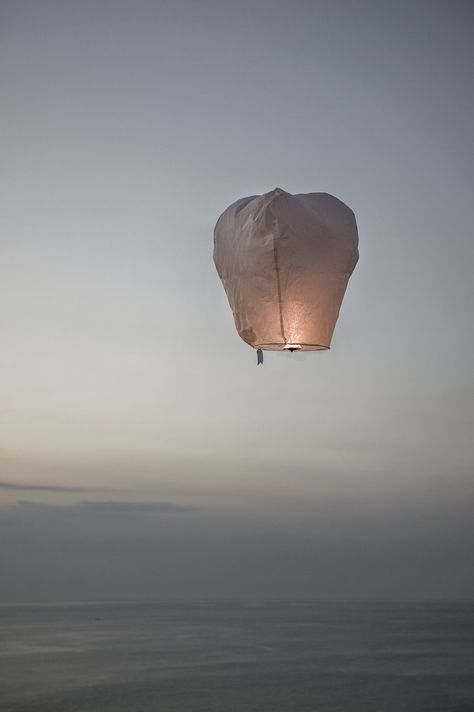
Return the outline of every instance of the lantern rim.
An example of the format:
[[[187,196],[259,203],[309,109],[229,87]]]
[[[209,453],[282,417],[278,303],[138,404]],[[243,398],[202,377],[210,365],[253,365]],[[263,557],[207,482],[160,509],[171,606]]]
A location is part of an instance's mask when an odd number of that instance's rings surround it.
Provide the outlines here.
[[[298,344],[294,343],[290,345],[286,342],[282,342],[280,343],[266,343],[254,345],[254,348],[269,351],[288,351],[292,350],[297,351],[324,351],[330,349],[330,345],[305,343],[299,342]]]

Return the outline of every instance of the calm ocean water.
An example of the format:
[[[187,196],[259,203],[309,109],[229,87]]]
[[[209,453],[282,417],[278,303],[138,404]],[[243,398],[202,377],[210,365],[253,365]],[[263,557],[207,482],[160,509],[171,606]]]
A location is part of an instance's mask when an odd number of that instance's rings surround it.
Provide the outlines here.
[[[147,605],[115,604],[12,606],[0,606],[0,673],[1,677],[0,708],[3,712],[428,712],[474,712],[474,604],[366,604],[272,603],[268,604]]]

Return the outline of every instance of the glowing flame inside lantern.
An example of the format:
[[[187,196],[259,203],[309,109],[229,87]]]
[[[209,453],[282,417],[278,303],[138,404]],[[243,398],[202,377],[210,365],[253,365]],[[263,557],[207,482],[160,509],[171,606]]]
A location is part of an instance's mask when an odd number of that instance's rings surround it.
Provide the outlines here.
[[[286,344],[283,348],[283,350],[288,350],[292,352],[293,351],[297,350],[301,350],[302,348],[300,344]]]

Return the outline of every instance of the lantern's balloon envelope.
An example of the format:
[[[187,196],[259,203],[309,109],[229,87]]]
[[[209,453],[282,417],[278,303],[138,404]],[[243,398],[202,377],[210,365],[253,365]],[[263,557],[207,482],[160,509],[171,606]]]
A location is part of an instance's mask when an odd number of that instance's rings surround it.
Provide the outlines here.
[[[243,340],[256,349],[269,350],[323,350],[329,348],[348,280],[358,260],[358,235],[354,212],[340,200],[326,193],[290,194],[278,188],[265,194],[240,199],[227,208],[217,221],[214,234],[214,260],[232,309],[237,330]]]

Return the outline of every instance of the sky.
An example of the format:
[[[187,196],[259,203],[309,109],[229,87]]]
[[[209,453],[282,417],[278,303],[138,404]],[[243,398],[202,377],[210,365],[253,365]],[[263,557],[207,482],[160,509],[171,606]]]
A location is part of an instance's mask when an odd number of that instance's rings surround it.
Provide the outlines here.
[[[279,0],[82,0],[0,1],[1,160],[0,165],[0,263],[2,347],[0,353],[0,601],[322,598],[327,599],[472,599],[474,595],[474,377],[472,188],[473,170],[472,3],[463,1]],[[240,339],[212,259],[214,222],[238,198],[270,191],[277,186],[291,193],[328,191],[354,209],[360,236],[360,260],[351,278],[329,352],[266,353],[264,366],[257,367],[255,352]]]

